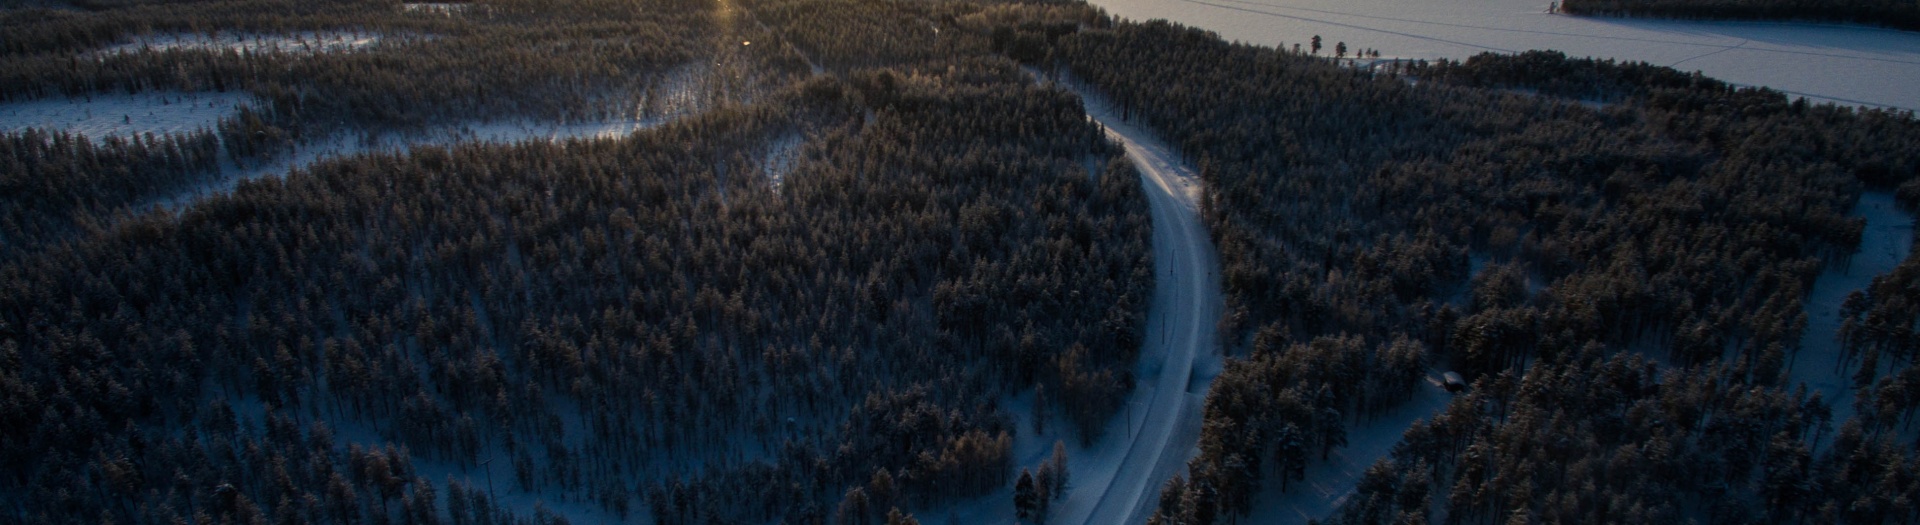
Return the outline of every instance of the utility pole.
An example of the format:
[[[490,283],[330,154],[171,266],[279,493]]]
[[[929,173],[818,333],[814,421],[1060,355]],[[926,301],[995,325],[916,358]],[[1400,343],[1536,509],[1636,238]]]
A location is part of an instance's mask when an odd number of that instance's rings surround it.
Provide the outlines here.
[[[494,458],[494,454],[491,450],[488,458],[480,463],[485,469],[488,483],[489,506],[496,505],[495,496],[491,476],[490,463]]]
[[[1132,442],[1134,432],[1133,428],[1134,426],[1131,414],[1131,407],[1135,404],[1131,400],[1126,403],[1127,417],[1127,423],[1126,427],[1128,431],[1128,440]]]

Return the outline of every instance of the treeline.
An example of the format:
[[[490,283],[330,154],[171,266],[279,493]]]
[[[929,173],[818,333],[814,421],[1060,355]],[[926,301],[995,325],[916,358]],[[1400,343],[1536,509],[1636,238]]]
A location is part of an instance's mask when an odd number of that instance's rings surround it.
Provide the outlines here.
[[[664,119],[712,107],[748,102],[805,75],[805,61],[781,45],[744,46],[739,43],[770,38],[755,25],[730,23],[708,3],[583,1],[562,3],[499,1],[455,16],[411,14],[397,2],[191,2],[158,7],[145,4],[101,5],[91,13],[29,9],[1,12],[0,101],[89,96],[98,93],[241,91],[254,95],[247,106],[217,124],[218,144],[199,133],[157,138],[161,144],[192,144],[193,162],[168,161],[186,154],[145,153],[122,146],[78,146],[76,140],[27,146],[25,135],[9,139],[16,147],[58,150],[52,155],[17,157],[6,177],[30,181],[34,191],[5,192],[6,213],[0,259],[110,223],[115,217],[220,176],[219,163],[204,151],[215,147],[235,161],[253,162],[279,155],[335,133],[374,136],[492,120]],[[293,37],[308,32],[346,31],[384,36],[380,44],[359,51],[333,53],[263,52],[183,48],[104,53],[99,48],[112,43],[175,35],[216,39]],[[157,145],[140,149],[162,151],[171,147]]]
[[[1476,378],[1492,377],[1580,354],[1591,345],[1640,349],[1665,362],[1721,374],[1721,389],[1781,388],[1781,371],[1804,331],[1803,299],[1825,263],[1854,251],[1864,223],[1845,216],[1864,185],[1891,187],[1910,182],[1920,161],[1908,146],[1920,133],[1910,115],[1787,102],[1784,96],[1636,65],[1571,60],[1552,52],[1376,71],[1355,71],[1309,56],[1223,42],[1209,33],[1151,22],[1069,35],[1048,50],[1074,77],[1108,96],[1127,115],[1159,130],[1199,167],[1209,186],[1203,208],[1220,247],[1228,302],[1227,342],[1254,358],[1231,362],[1210,393],[1202,453],[1168,502],[1196,499],[1204,503],[1163,506],[1165,523],[1189,523],[1244,510],[1261,483],[1295,470],[1300,449],[1339,443],[1332,431],[1315,433],[1329,405],[1349,419],[1391,406],[1411,392],[1420,373],[1393,357],[1427,355],[1426,362]],[[1343,364],[1337,381],[1311,366],[1265,356],[1274,348]],[[1470,258],[1494,261],[1473,276]]]
[[[1841,350],[1837,365],[1853,371],[1854,404],[1859,425],[1869,431],[1909,430],[1920,406],[1920,350],[1920,335],[1915,332],[1920,326],[1920,258],[1911,255],[1885,275],[1876,277],[1867,289],[1850,294],[1840,308],[1841,324],[1837,336]],[[1910,211],[1914,209],[1910,200],[1903,205]]]
[[[1841,22],[1884,26],[1906,30],[1920,30],[1920,6],[1902,0],[1564,0],[1559,8],[1568,13],[1601,16],[1624,16],[1699,19],[1772,20]]]
[[[210,131],[161,137],[150,135],[127,138],[110,136],[96,142],[77,135],[29,130],[17,133],[0,133],[0,191],[7,205],[0,209],[0,261],[12,259],[42,244],[71,237],[78,232],[104,232],[115,214],[157,193],[178,190],[206,180],[219,170],[221,140]]]
[[[753,0],[754,12],[824,68],[841,71],[886,65],[917,65],[939,70],[956,61],[974,60],[986,53],[1004,53],[1017,26],[1023,36],[1041,27],[1055,27],[1054,38],[1083,26],[1095,26],[1107,23],[1096,8],[1060,2],[1010,3],[985,2],[894,2],[877,0]],[[1028,56],[1012,52],[1011,57],[1027,62]],[[1034,45],[1021,48],[1039,50],[1040,46]]]
[[[502,0],[457,16],[409,13],[396,2],[361,2],[268,15],[275,2],[247,3],[245,9],[218,2],[194,3],[154,13],[143,7],[37,17],[13,15],[2,28],[20,29],[16,47],[49,50],[0,54],[0,101],[106,92],[242,90],[263,98],[257,109],[272,125],[329,132],[341,126],[417,128],[428,123],[521,117],[560,120],[643,117],[650,98],[694,86],[674,85],[668,72],[703,59],[719,62],[716,49],[742,53],[752,66],[728,73],[767,78],[763,85],[784,86],[806,73],[804,61],[778,45],[742,46],[741,42],[773,40],[754,25],[728,23],[729,15],[707,3],[666,0],[639,2],[588,0],[557,3]],[[111,43],[153,36],[292,35],[299,31],[351,31],[382,35],[381,43],[349,53],[258,52],[184,48],[103,54],[94,50]],[[66,44],[72,34],[99,35],[83,47]],[[261,13],[255,22],[235,13]],[[739,100],[754,93],[729,93]]]

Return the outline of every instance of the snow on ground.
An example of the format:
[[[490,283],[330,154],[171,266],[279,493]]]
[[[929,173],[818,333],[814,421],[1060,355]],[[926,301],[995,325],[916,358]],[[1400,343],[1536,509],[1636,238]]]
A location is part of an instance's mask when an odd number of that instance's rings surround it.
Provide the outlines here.
[[[1404,433],[1415,421],[1429,418],[1442,411],[1453,397],[1442,388],[1439,376],[1431,375],[1416,391],[1411,400],[1387,413],[1354,424],[1348,428],[1348,446],[1334,451],[1327,461],[1312,461],[1306,469],[1303,480],[1293,482],[1285,493],[1281,492],[1279,480],[1271,476],[1263,480],[1261,490],[1255,497],[1254,509],[1243,522],[1273,525],[1302,523],[1326,518],[1345,501],[1367,469],[1379,460],[1387,458]]]
[[[801,148],[806,142],[805,137],[798,133],[790,133],[780,136],[769,142],[761,155],[760,167],[771,186],[777,191],[780,187],[785,177],[791,173],[800,156]]]
[[[410,13],[437,14],[445,16],[452,16],[458,14],[463,14],[473,6],[469,3],[402,3],[402,11]]]
[[[1217,32],[1226,39],[1262,45],[1305,43],[1317,34],[1323,37],[1328,55],[1336,43],[1345,42],[1350,49],[1376,48],[1383,56],[1420,59],[1463,58],[1485,51],[1511,52],[1554,48],[1575,57],[1589,56],[1647,62],[1705,74],[1732,83],[1764,86],[1817,101],[1920,110],[1920,59],[1920,33],[1866,27],[1810,23],[1716,22],[1584,17],[1547,13],[1550,0],[1091,0],[1115,15],[1137,20],[1164,19]]]
[[[525,121],[504,121],[445,128],[414,134],[372,136],[360,134],[337,134],[324,139],[296,146],[293,152],[264,162],[238,164],[227,162],[218,181],[149,203],[138,208],[147,209],[162,207],[178,209],[205,197],[229,192],[241,182],[266,176],[279,176],[324,160],[367,153],[398,152],[417,147],[436,147],[468,142],[511,143],[536,140],[559,141],[571,139],[601,139],[618,137],[657,126],[666,120],[615,119],[580,123],[549,123]]]
[[[214,128],[220,119],[236,112],[250,97],[242,92],[146,92],[138,94],[97,94],[72,98],[55,98],[0,104],[0,131],[17,132],[30,128],[78,134],[96,140],[108,135],[167,134]]]
[[[146,35],[129,42],[107,47],[97,52],[102,55],[134,53],[145,51],[188,50],[231,50],[243,53],[325,53],[355,51],[380,43],[386,36],[378,33],[357,31],[305,31],[289,34],[234,33],[204,34],[197,33]]]
[[[522,491],[515,480],[511,457],[500,443],[488,443],[479,456],[480,461],[489,465],[466,467],[453,460],[438,459],[422,454],[410,454],[411,474],[432,483],[437,494],[446,494],[449,480],[456,480],[482,493],[491,493],[500,508],[507,509],[524,518],[532,518],[536,503],[573,523],[623,523],[616,515],[591,502],[568,501],[569,496],[580,498],[582,494],[549,486],[530,491]],[[383,437],[378,429],[357,419],[337,417],[333,405],[315,405],[301,409],[283,410],[281,414],[324,422],[333,433],[336,451],[344,451],[350,444],[373,449],[389,444],[399,447],[404,446],[399,440]],[[205,402],[210,403],[217,397],[225,400],[233,410],[240,426],[256,433],[265,426],[267,413],[264,403],[258,397],[219,395],[210,388],[205,395]],[[536,469],[546,469],[544,456],[535,454]],[[645,517],[636,516],[624,522],[645,522]],[[573,429],[568,429],[568,435],[576,435]]]
[[[1837,360],[1841,350],[1836,339],[1840,322],[1839,311],[1846,297],[1853,291],[1866,289],[1875,277],[1888,273],[1911,253],[1915,218],[1898,207],[1892,194],[1887,192],[1866,192],[1849,215],[1866,219],[1866,225],[1859,249],[1846,267],[1832,266],[1817,279],[1805,305],[1808,320],[1799,351],[1790,362],[1789,379],[1795,383],[1804,383],[1813,391],[1818,391],[1833,407],[1833,422],[1845,421],[1853,415],[1851,387],[1852,370],[1839,368]]]

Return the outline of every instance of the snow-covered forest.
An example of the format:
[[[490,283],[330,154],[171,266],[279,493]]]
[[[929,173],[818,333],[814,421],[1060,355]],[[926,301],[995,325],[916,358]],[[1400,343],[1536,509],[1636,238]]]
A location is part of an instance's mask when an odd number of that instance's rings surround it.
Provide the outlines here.
[[[1521,521],[1645,522],[1806,520],[1869,523],[1912,518],[1913,463],[1901,369],[1912,359],[1861,365],[1858,420],[1830,420],[1831,402],[1785,380],[1807,322],[1803,300],[1825,266],[1843,264],[1862,239],[1863,221],[1846,215],[1865,188],[1897,189],[1911,208],[1920,126],[1910,115],[1813,105],[1654,66],[1571,59],[1550,51],[1357,70],[1309,55],[1229,44],[1175,25],[1151,23],[1076,33],[1051,50],[1074,74],[1105,90],[1201,164],[1228,297],[1226,341],[1249,358],[1230,363],[1208,396],[1205,432],[1188,478],[1167,487],[1160,523],[1204,523],[1255,511],[1261,487],[1298,480],[1304,468],[1347,440],[1341,421],[1360,422],[1409,398],[1429,365],[1465,374],[1472,391],[1412,428],[1329,520],[1345,523]],[[1843,354],[1811,360],[1809,366],[1846,366],[1908,352],[1915,317],[1896,291],[1898,271],[1847,307]],[[1494,262],[1468,275],[1476,257]]]
[[[1128,389],[1151,282],[1146,207],[1134,172],[1067,91],[1041,87],[989,47],[988,8],[969,4],[914,6],[882,2],[652,3],[581,1],[552,6],[503,2],[427,17],[384,2],[334,4],[288,19],[179,18],[254,33],[336,29],[427,36],[331,54],[173,48],[77,55],[159,25],[142,6],[35,23],[7,46],[9,101],[148,90],[245,90],[255,101],[214,129],[167,135],[89,137],[30,128],[8,134],[6,261],[0,267],[1,508],[22,522],[546,522],[741,523],[881,520],[1009,486],[1015,473],[1010,434],[1035,418],[1072,441],[1094,441]],[[375,134],[499,119],[579,120],[648,107],[675,77],[716,91],[676,120],[620,137],[504,144],[477,142],[335,157],[170,208],[131,210],[129,204],[221,175],[221,164],[269,161],[328,133]],[[1001,404],[1039,391],[1044,415],[1014,415]],[[913,39],[939,32],[938,46]]]
[[[1306,50],[1246,45],[1171,23],[1120,21],[1084,3],[1048,0],[487,0],[463,3],[89,0],[0,3],[0,523],[872,523],[1147,520],[1165,525],[1320,520],[1329,523],[1897,523],[1920,519],[1920,460],[1911,423],[1920,404],[1920,258],[1909,257],[1920,190],[1920,122],[1910,113],[1819,104],[1659,66],[1533,51],[1448,60],[1350,60],[1346,41]]]
[[[787,45],[741,45],[764,36],[764,27],[741,23],[699,2],[595,2],[550,6],[545,2],[489,2],[486,9],[452,16],[412,10],[393,2],[284,2],[250,1],[156,5],[140,2],[94,12],[39,9],[0,10],[7,36],[0,48],[0,112],[15,167],[1,174],[10,206],[3,214],[8,239],[0,259],[22,248],[66,239],[78,231],[98,231],[146,203],[212,184],[335,137],[376,144],[384,137],[510,120],[565,122],[657,120],[720,105],[746,102],[806,75],[806,63]],[[124,144],[80,129],[49,126],[51,118],[18,115],[23,109],[59,101],[77,104],[64,117],[127,123]],[[216,123],[199,130],[166,126],[165,119],[143,129],[131,125],[157,111],[177,113],[180,105],[199,107],[181,120]],[[74,132],[86,137],[21,138],[26,127],[47,135]],[[205,154],[213,145],[207,133],[218,135],[220,155]],[[132,94],[158,97],[136,99],[147,107],[117,98]]]

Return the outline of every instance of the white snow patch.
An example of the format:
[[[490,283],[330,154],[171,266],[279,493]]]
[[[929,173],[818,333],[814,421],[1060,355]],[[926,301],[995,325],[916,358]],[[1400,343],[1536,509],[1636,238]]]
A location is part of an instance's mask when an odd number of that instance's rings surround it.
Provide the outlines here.
[[[612,119],[575,123],[550,123],[527,121],[508,121],[466,125],[459,128],[435,132],[416,139],[428,143],[435,144],[466,141],[489,142],[517,142],[529,140],[560,141],[575,138],[599,139],[620,137],[639,131],[651,128],[663,123],[666,119]]]
[[[1805,303],[1807,322],[1799,350],[1789,361],[1789,378],[1792,383],[1805,383],[1811,391],[1817,391],[1833,406],[1832,421],[1837,423],[1853,417],[1852,367],[1839,367],[1841,351],[1837,336],[1841,321],[1839,312],[1847,296],[1853,291],[1866,289],[1875,277],[1888,273],[1911,254],[1915,218],[1899,208],[1893,195],[1887,192],[1868,192],[1863,194],[1850,215],[1866,219],[1866,223],[1859,249],[1845,267],[1830,267],[1817,279]]]
[[[789,133],[777,137],[768,143],[762,152],[760,168],[768,180],[769,184],[777,191],[786,176],[791,173],[800,156],[801,148],[806,142],[805,137],[798,133]]]
[[[161,207],[177,210],[198,200],[231,191],[241,182],[267,176],[281,176],[296,168],[302,168],[325,160],[369,153],[398,152],[417,147],[435,147],[463,143],[512,143],[543,140],[556,142],[572,139],[604,139],[620,137],[662,124],[664,120],[618,119],[577,123],[546,123],[526,121],[504,121],[443,128],[421,133],[394,135],[339,134],[296,146],[293,152],[261,163],[224,163],[222,175],[215,181],[138,207],[145,210]]]
[[[452,16],[458,14],[463,14],[473,6],[469,3],[402,3],[402,11],[410,13],[437,14],[445,16]]]
[[[109,93],[70,98],[42,99],[0,105],[0,131],[13,132],[33,128],[49,131],[74,133],[95,140],[111,135],[170,134],[215,128],[220,119],[234,114],[241,105],[249,101],[250,96],[240,92],[147,92],[136,94]]]
[[[289,53],[306,54],[357,51],[377,44],[386,39],[384,35],[372,32],[352,31],[306,31],[289,34],[236,33],[214,34],[170,34],[148,35],[129,42],[108,47],[98,51],[99,55],[127,54],[147,51],[188,50],[236,51],[243,54],[262,53]]]
[[[1163,19],[1216,32],[1228,40],[1268,46],[1304,43],[1319,34],[1327,50],[1344,41],[1350,49],[1373,48],[1398,57],[1420,59],[1463,58],[1485,51],[1509,53],[1533,49],[1557,49],[1577,58],[1587,56],[1645,62],[1692,70],[1735,84],[1764,86],[1818,102],[1920,110],[1920,56],[1920,33],[1856,26],[1805,23],[1721,22],[1599,18],[1547,13],[1549,0],[1480,0],[1468,2],[1432,0],[1092,0],[1117,16],[1140,20]]]

